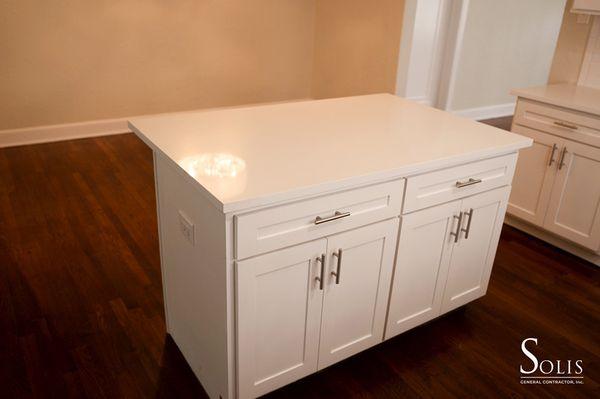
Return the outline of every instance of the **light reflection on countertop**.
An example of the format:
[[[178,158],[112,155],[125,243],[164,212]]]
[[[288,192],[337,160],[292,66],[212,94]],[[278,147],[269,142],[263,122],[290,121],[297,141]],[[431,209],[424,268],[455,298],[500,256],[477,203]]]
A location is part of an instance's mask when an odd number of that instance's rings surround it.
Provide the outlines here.
[[[185,157],[177,162],[191,177],[205,185],[219,197],[226,198],[231,198],[243,192],[246,187],[247,181],[246,161],[232,154],[226,153],[204,153]]]

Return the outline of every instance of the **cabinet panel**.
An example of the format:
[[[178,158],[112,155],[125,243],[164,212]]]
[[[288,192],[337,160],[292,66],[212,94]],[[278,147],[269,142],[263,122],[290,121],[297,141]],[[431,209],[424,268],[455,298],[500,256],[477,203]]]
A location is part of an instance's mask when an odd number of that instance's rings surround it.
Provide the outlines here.
[[[453,240],[451,233],[456,231],[458,220],[454,217],[459,214],[461,201],[454,202],[419,211],[402,217],[401,228],[391,294],[386,332],[386,339],[396,335],[425,322],[439,315],[441,310],[442,296],[446,280]]]
[[[378,221],[387,219],[400,215],[404,188],[404,179],[391,181],[325,195],[292,203],[260,210],[235,217],[236,229],[236,258],[241,259],[296,244],[320,238]]]
[[[319,362],[319,370],[382,341],[388,300],[399,221],[395,218],[387,221],[367,226],[328,238],[328,248],[329,264],[326,282],[323,309]],[[332,273],[339,273],[339,284]],[[341,249],[341,261],[338,268],[339,253]]]
[[[461,208],[464,213],[461,232],[459,241],[454,244],[444,294],[442,312],[446,312],[469,302],[485,294],[489,280],[506,208],[510,187],[505,187],[467,198],[462,201]]]
[[[323,292],[315,278],[320,275],[321,268],[317,258],[326,251],[326,239],[319,240],[243,261],[237,263],[237,338],[239,387],[239,397],[255,397],[296,380],[317,370],[319,337]]]
[[[405,214],[421,209],[451,201],[510,184],[514,174],[517,157],[516,153],[506,155],[439,170],[407,178],[403,212]]]
[[[550,202],[544,224],[545,228],[570,240],[595,251],[600,248],[600,149],[569,141],[566,141],[563,148],[565,152],[563,162],[557,165],[556,178],[553,188]],[[561,159],[563,154],[561,150]]]
[[[530,137],[534,140],[533,146],[521,150],[519,154],[508,207],[508,212],[535,225],[542,226],[549,201],[553,183],[557,157],[563,140],[557,137],[519,126],[513,126],[513,132]]]
[[[537,130],[546,132],[571,140],[596,146],[600,146],[600,118],[594,115],[573,110],[561,107],[521,98],[519,98],[514,117],[514,125],[526,126]]]

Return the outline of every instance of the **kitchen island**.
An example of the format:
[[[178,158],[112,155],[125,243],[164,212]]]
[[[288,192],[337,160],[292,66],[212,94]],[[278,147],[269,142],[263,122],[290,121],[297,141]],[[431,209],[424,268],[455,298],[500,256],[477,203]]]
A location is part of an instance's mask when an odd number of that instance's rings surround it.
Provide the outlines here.
[[[485,295],[506,208],[519,148],[529,147],[533,140],[386,94],[192,112],[133,119],[129,127],[153,149],[162,271],[167,329],[211,398],[249,398],[259,396],[319,370]]]

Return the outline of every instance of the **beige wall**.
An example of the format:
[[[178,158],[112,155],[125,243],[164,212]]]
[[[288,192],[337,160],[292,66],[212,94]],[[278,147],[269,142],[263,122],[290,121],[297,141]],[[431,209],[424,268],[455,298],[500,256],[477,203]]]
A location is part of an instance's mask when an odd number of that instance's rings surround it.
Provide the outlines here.
[[[489,106],[509,104],[516,100],[509,93],[512,88],[523,87],[545,84],[548,78],[565,4],[565,0],[476,0],[468,3],[462,46],[458,54],[457,72],[449,108],[457,111]]]
[[[375,1],[353,0],[317,0],[313,89],[312,93],[315,98],[333,97],[382,92],[394,92],[404,4],[404,0],[379,0]]]
[[[27,127],[232,105],[303,98],[354,95],[378,92],[393,92],[404,0],[380,0],[373,2],[354,0],[103,0],[82,2],[61,0],[4,0],[0,5],[0,130]]]
[[[224,105],[309,97],[310,93],[314,36],[315,0],[121,0],[117,1],[5,0],[0,3],[0,129],[129,116]]]
[[[577,23],[577,15],[569,12],[572,6],[572,0],[569,0],[566,5],[559,36],[549,77],[548,83],[569,83],[576,84],[584,57],[586,45],[590,32],[592,26],[591,21],[587,24],[583,24]]]

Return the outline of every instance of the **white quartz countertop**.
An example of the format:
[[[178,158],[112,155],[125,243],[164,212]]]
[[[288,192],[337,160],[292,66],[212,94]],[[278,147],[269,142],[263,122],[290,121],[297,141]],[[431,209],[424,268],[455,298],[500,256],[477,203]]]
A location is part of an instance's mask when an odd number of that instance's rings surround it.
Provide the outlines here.
[[[596,89],[588,87],[566,84],[554,84],[520,89],[512,89],[511,94],[533,100],[580,111],[597,115],[600,115],[600,89]]]
[[[152,148],[181,167],[192,184],[196,184],[218,208],[225,212],[234,212],[377,181],[410,175],[514,151],[531,145],[531,139],[434,109],[388,94],[362,96],[180,113],[131,119],[129,124],[133,131]]]

